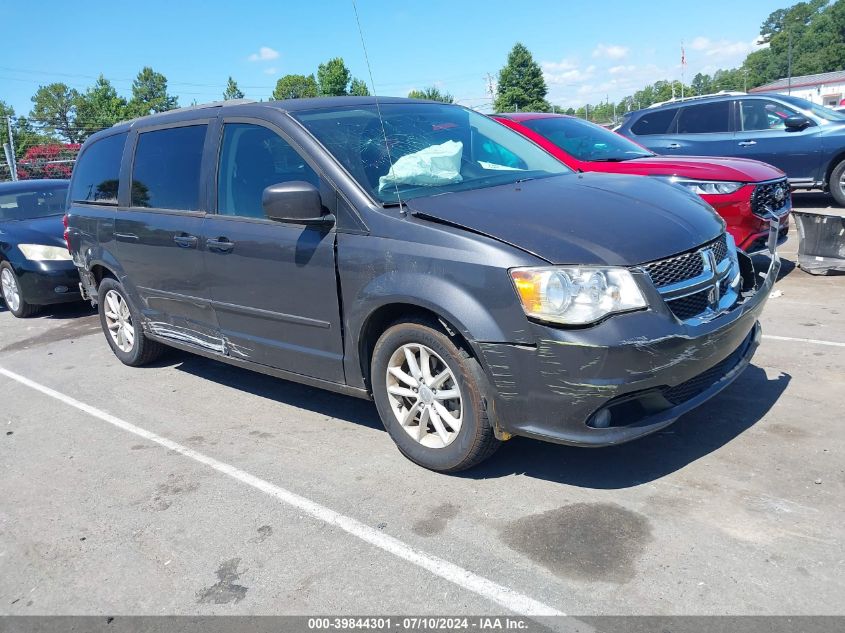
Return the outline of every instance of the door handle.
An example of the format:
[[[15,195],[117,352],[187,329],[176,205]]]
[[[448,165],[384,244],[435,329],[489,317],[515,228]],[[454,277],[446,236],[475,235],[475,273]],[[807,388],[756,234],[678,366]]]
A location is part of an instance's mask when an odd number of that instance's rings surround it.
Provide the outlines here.
[[[119,241],[138,241],[138,236],[134,234],[126,233],[115,232],[114,237]]]
[[[681,148],[681,145],[678,143],[674,143],[674,142],[667,145],[667,149],[677,149]]]
[[[221,252],[229,252],[234,249],[235,243],[230,241],[225,237],[220,237],[215,239],[209,239],[205,242],[210,251],[211,250]]]
[[[737,144],[742,147],[747,146],[752,146],[756,144],[756,141],[752,140],[748,141],[742,141]]]
[[[183,234],[184,235],[178,235],[173,238],[174,242],[183,248],[190,248],[196,246],[198,239],[196,236]]]

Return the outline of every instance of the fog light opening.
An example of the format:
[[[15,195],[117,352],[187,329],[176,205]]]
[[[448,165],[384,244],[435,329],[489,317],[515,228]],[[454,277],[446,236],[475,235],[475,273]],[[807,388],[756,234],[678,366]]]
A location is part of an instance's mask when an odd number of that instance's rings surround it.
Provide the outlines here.
[[[588,422],[587,425],[593,428],[598,428],[602,429],[610,427],[612,415],[608,409],[603,409],[592,416]]]
[[[58,294],[63,294],[68,292],[68,287],[66,286],[60,285],[62,286],[57,286],[54,288],[54,292]]]

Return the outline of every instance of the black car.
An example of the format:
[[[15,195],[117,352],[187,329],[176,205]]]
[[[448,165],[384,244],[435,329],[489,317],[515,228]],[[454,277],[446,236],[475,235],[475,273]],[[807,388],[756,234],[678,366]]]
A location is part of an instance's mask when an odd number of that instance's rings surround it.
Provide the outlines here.
[[[432,470],[455,471],[478,463],[513,434],[594,447],[622,442],[660,429],[723,389],[747,366],[760,338],[758,319],[780,265],[774,251],[764,271],[736,248],[721,219],[697,195],[651,178],[574,173],[528,140],[491,119],[459,106],[412,100],[344,97],[197,107],[134,120],[93,135],[83,146],[71,184],[68,239],[87,294],[98,306],[106,339],[119,360],[133,367],[153,360],[167,345],[276,376],[375,401],[385,427],[406,457]]]
[[[670,101],[627,114],[624,122],[617,131],[659,154],[672,155],[721,156],[755,159],[776,166],[786,173],[791,187],[805,189],[822,188],[829,191],[839,205],[845,206],[845,114],[794,96],[774,93],[720,93]]]
[[[0,183],[0,292],[8,310],[16,317],[26,317],[36,313],[41,306],[80,300],[79,277],[63,237],[63,219],[69,180],[25,180],[15,182]]]

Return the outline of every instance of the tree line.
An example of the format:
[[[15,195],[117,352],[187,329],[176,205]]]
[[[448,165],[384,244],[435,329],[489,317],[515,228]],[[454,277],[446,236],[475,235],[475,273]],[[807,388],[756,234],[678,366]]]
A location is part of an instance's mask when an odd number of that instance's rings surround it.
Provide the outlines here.
[[[12,117],[12,130],[17,158],[23,158],[30,148],[60,142],[74,145],[79,144],[96,131],[109,127],[120,121],[169,110],[179,106],[177,96],[169,94],[166,76],[146,66],[137,75],[133,82],[129,99],[120,96],[110,81],[101,74],[93,85],[81,92],[59,81],[39,87],[31,99],[33,105],[29,115],[16,117],[13,108],[0,100],[0,146],[8,140],[6,117]],[[368,96],[370,92],[365,81],[352,76],[342,57],[335,57],[319,65],[315,73],[307,75],[289,74],[279,78],[269,98],[275,100],[323,96]],[[409,97],[449,102],[453,101],[453,96],[432,86],[421,90],[411,90]],[[224,100],[245,98],[234,77],[229,76],[222,95]]]

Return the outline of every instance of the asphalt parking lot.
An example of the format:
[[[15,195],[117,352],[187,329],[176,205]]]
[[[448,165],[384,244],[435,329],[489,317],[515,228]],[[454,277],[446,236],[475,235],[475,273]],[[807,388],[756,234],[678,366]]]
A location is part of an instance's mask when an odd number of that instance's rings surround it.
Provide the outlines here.
[[[702,614],[839,615],[845,604],[845,429],[845,276],[813,277],[792,266],[798,244],[794,236],[781,250],[786,266],[763,316],[764,340],[750,368],[725,392],[663,432],[621,447],[587,450],[513,439],[483,466],[454,477],[428,472],[403,459],[382,428],[373,404],[267,377],[176,351],[149,368],[133,369],[120,365],[104,341],[96,315],[84,305],[55,307],[30,320],[17,320],[0,307],[0,367],[26,380],[0,375],[0,614],[486,614],[518,609],[577,614]],[[821,194],[797,194],[795,207],[827,206]]]

